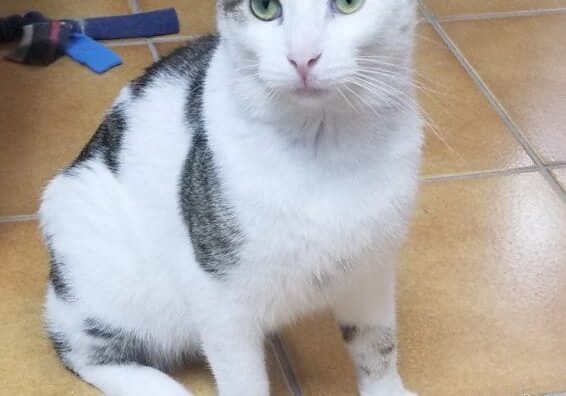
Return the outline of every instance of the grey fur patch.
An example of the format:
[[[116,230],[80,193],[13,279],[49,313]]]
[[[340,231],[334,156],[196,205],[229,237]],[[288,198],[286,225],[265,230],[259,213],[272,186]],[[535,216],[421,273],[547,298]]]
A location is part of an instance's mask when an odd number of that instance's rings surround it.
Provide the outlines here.
[[[102,339],[111,340],[116,338],[120,336],[120,330],[113,329],[109,326],[104,324],[100,321],[91,318],[87,318],[84,322],[85,330],[84,328],[85,333],[93,337]]]
[[[147,366],[160,367],[160,363],[156,358],[157,354],[152,354],[147,346],[147,343],[135,334],[131,333],[119,328],[115,328],[96,319],[89,318],[84,321],[84,333],[93,338],[93,343],[90,350],[89,363],[98,365],[119,364],[129,364],[134,363]]]
[[[86,161],[92,159],[97,156],[101,156],[106,166],[114,173],[118,173],[119,169],[119,156],[121,151],[124,132],[127,130],[127,123],[124,110],[123,105],[118,105],[108,113],[96,132],[75,160],[66,171],[67,174],[73,174],[74,169]]]
[[[228,15],[231,14],[238,13],[239,9],[243,2],[243,0],[222,0],[222,8],[224,13]]]
[[[355,327],[353,326],[345,326],[345,339],[349,338],[348,344],[356,364],[361,375],[368,376],[379,380],[395,362],[395,353],[396,347],[394,333],[392,329],[373,326]],[[357,330],[350,329],[353,327]]]
[[[242,243],[242,236],[238,226],[238,221],[223,195],[222,188],[217,175],[212,154],[208,146],[205,135],[200,135],[195,136],[183,183],[183,204],[185,220],[188,224],[191,239],[197,260],[206,272],[222,277],[240,261],[238,253]]]
[[[217,35],[207,35],[188,42],[187,45],[181,47],[159,61],[147,68],[144,74],[131,82],[130,86],[132,91],[132,95],[134,99],[143,96],[147,88],[157,80],[165,76],[173,76],[180,81],[189,81],[196,70],[200,69],[200,64],[208,61],[211,51],[213,51],[219,40]]]
[[[324,290],[335,285],[343,279],[343,277],[351,272],[355,264],[355,261],[351,259],[341,259],[336,262],[336,268],[332,270],[323,271],[319,271],[311,276],[312,282],[315,287],[320,290]]]
[[[362,365],[361,365],[359,369],[365,376],[372,376],[372,371],[368,366]]]
[[[68,302],[72,302],[74,299],[71,286],[65,274],[65,264],[57,254],[54,247],[53,240],[50,236],[46,236],[45,238],[50,260],[49,279],[56,295],[62,300]]]
[[[377,340],[374,346],[374,351],[377,351],[377,355],[386,356],[391,355],[395,351],[396,347],[394,339],[392,332],[388,331],[383,333],[383,337]]]
[[[238,224],[238,220],[224,194],[214,161],[214,155],[208,144],[203,113],[203,91],[209,57],[207,62],[201,62],[201,67],[194,78],[190,88],[190,97],[187,106],[187,118],[194,131],[192,145],[184,167],[181,183],[181,204],[184,220],[187,225],[197,261],[205,271],[219,278],[224,277],[239,261],[239,251],[243,242],[243,236]]]
[[[91,338],[91,342],[88,360],[89,364],[100,365],[120,365],[137,364],[156,368],[165,371],[179,367],[197,356],[193,350],[184,350],[166,351],[157,340],[148,335],[142,335],[136,332],[112,326],[100,320],[88,317],[83,323],[83,332]]]
[[[359,330],[356,326],[346,325],[341,325],[340,328],[342,335],[343,338],[345,342],[352,342],[355,337],[358,334]]]
[[[241,0],[223,0],[221,6],[221,11],[226,18],[229,18],[241,24],[245,21],[243,9],[242,4],[245,1]]]
[[[52,331],[48,330],[47,334],[53,346],[55,351],[62,363],[64,367],[74,373],[71,367],[70,363],[68,359],[68,354],[71,353],[72,349],[71,345],[68,342],[64,334],[60,332]]]

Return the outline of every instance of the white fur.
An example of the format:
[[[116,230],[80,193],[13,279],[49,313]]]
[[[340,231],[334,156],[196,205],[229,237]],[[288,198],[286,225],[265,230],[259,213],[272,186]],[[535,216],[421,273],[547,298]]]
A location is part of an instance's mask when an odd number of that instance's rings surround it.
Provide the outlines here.
[[[116,102],[124,104],[129,127],[124,139],[118,176],[110,172],[99,159],[90,160],[72,174],[57,175],[46,190],[40,212],[42,227],[66,265],[66,274],[76,298],[71,302],[61,301],[49,287],[45,312],[49,328],[69,335],[73,349],[68,358],[75,371],[108,395],[125,396],[156,395],[165,396],[190,395],[171,379],[153,368],[134,366],[91,366],[84,360],[89,346],[81,327],[86,317],[95,317],[119,328],[134,329],[168,365],[177,363],[182,352],[202,350],[211,364],[221,396],[240,395],[267,396],[269,388],[263,357],[263,336],[317,309],[332,307],[339,322],[395,328],[394,290],[396,253],[406,232],[416,190],[422,138],[419,117],[413,109],[392,107],[390,97],[355,88],[367,107],[357,104],[355,112],[336,91],[356,69],[356,54],[387,55],[410,67],[412,47],[411,31],[400,33],[399,27],[413,22],[414,1],[368,0],[355,15],[329,15],[327,1],[282,0],[286,18],[282,23],[257,21],[244,5],[244,21],[233,20],[219,12],[219,26],[223,39],[213,58],[206,78],[204,104],[207,132],[224,190],[246,236],[240,262],[222,282],[203,271],[195,259],[188,233],[180,212],[178,181],[191,143],[192,132],[185,122],[186,84],[171,72],[149,86],[142,98],[134,99],[126,87]],[[312,70],[313,85],[329,92],[319,97],[304,97],[293,93],[299,79],[286,58],[291,51],[323,53],[319,64]],[[360,374],[360,391],[363,396],[407,396],[394,366],[375,381]],[[409,71],[405,80],[390,80],[408,99],[412,97]],[[352,346],[354,360],[361,353]]]

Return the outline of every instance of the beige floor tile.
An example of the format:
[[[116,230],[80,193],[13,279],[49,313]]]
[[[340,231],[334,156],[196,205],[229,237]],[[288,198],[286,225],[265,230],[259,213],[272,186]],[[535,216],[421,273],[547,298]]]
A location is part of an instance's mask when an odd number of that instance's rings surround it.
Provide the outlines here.
[[[181,372],[174,375],[176,379],[189,389],[197,396],[215,396],[216,394],[214,380],[210,371],[202,364],[194,364]]]
[[[48,67],[31,67],[0,60],[0,103],[9,104],[0,106],[1,133],[0,146],[0,189],[2,197],[0,201],[0,216],[34,213],[37,207],[38,197],[45,182],[59,169],[75,157],[95,130],[105,112],[122,86],[141,72],[152,60],[147,46],[132,46],[117,49],[125,64],[103,75],[96,75],[85,68],[67,59],[62,59]]]
[[[564,133],[566,122],[566,111],[564,111],[564,92],[566,92],[566,74],[563,69],[566,59],[566,47],[563,42],[566,35],[566,14],[469,22],[445,23],[445,28],[484,80],[511,115],[536,149],[548,161],[566,160],[566,141]]]
[[[181,372],[174,375],[177,380],[178,380],[194,393],[195,396],[213,396],[217,395],[214,379],[211,372],[204,363],[200,364],[195,363]],[[267,362],[270,380],[270,388],[272,396],[290,396],[290,392],[286,382],[273,354],[269,348],[267,351]]]
[[[520,11],[542,9],[546,9],[566,7],[566,0],[423,0],[437,16],[441,16],[486,13]]]
[[[34,10],[38,11],[51,18],[68,18],[79,17],[102,16],[122,14],[127,14],[131,12],[128,2],[128,0],[96,0],[92,1],[86,0],[0,0],[0,15],[21,14],[27,11]]]
[[[566,208],[538,174],[534,173],[428,185],[423,187],[414,228],[402,260],[399,283],[399,334],[401,374],[409,387],[418,391],[421,396],[485,395],[500,396],[535,394],[566,389],[562,368],[566,363],[566,339],[563,334],[566,320]],[[301,321],[298,325],[284,332],[284,339],[305,395],[356,395],[354,371],[334,320],[328,314]]]
[[[176,379],[186,386],[197,396],[214,396],[217,394],[213,376],[205,362],[193,364],[189,367],[174,375]],[[270,347],[266,346],[267,364],[270,381],[270,388],[272,396],[290,396],[289,388],[272,351]]]
[[[400,274],[399,302],[401,330],[401,352],[406,358],[401,368],[409,385],[420,391],[421,396],[485,395],[498,396],[537,394],[566,389],[566,380],[563,369],[566,364],[566,207],[538,173],[531,173],[427,185],[423,187],[414,228],[403,258]]]
[[[312,318],[304,319],[296,325],[284,331],[282,337],[302,390],[305,396],[325,396],[329,395],[344,396],[353,396],[357,395],[355,375],[355,370],[352,364],[336,323],[330,314],[323,314]]]
[[[101,395],[96,391],[60,366],[56,356],[42,329],[41,313],[43,297],[48,274],[48,258],[42,245],[36,222],[0,224],[0,294],[0,317],[3,321],[0,325],[0,364],[1,380],[0,395],[53,396],[69,395],[80,396]],[[196,396],[211,396],[216,394],[213,380],[209,371],[202,365],[193,365],[175,376],[193,391]],[[288,389],[273,356],[269,353],[269,362],[273,396],[281,396],[288,395]]]
[[[420,9],[418,10],[417,11],[417,23],[426,23],[427,21],[427,20],[426,16],[422,13]]]
[[[552,171],[553,174],[556,179],[557,179],[564,189],[566,192],[566,168],[562,168],[560,169],[556,169]]]
[[[215,14],[215,1],[209,0],[204,1],[186,0],[139,0],[140,7],[143,11],[169,7],[174,7],[177,11],[179,18],[181,30],[179,34],[188,35],[198,35],[215,31],[216,27]]]
[[[519,146],[495,111],[439,37],[429,25],[421,25],[419,29],[416,63],[418,71],[418,84],[425,86],[420,90],[420,102],[426,113],[430,125],[427,129],[427,142],[423,172],[425,176],[453,174],[505,169],[533,165],[523,149]]]
[[[61,396],[59,395],[94,396],[99,394],[89,386],[81,382],[59,365],[57,358],[43,332],[41,318],[41,308],[48,270],[47,257],[42,246],[35,222],[14,224],[0,224],[0,286],[0,317],[3,321],[0,325],[0,370],[2,374],[0,395]]]

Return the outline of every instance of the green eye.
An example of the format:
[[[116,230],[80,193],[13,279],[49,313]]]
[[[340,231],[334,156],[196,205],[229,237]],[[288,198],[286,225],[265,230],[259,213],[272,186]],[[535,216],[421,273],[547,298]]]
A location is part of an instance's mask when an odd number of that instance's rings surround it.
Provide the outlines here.
[[[353,13],[359,9],[362,5],[364,1],[365,0],[334,0],[334,3],[336,10],[344,14],[349,14]]]
[[[278,0],[250,0],[250,6],[253,13],[256,17],[264,21],[271,21],[280,17],[282,13],[282,6]]]

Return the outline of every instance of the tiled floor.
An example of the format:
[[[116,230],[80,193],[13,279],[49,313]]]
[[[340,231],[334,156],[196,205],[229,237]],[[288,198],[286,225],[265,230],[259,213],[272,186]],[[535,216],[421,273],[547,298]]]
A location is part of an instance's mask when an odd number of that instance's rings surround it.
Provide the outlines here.
[[[400,368],[407,384],[422,396],[486,395],[499,396],[541,395],[546,392],[566,391],[566,156],[566,45],[566,0],[423,0],[424,21],[419,27],[417,58],[420,83],[426,86],[420,98],[429,120],[422,188],[413,231],[402,257],[399,281]],[[157,54],[166,54],[191,35],[213,30],[214,2],[189,0],[0,0],[0,15],[36,8],[52,16],[102,15],[174,6],[182,17],[182,36],[153,39],[151,46],[140,40],[120,43],[117,50],[125,58],[124,66],[99,77],[64,59],[48,68],[28,68],[0,60],[0,316],[0,395],[93,395],[98,394],[61,368],[43,335],[40,322],[41,302],[48,265],[33,216],[41,188],[49,177],[73,157],[89,137],[120,87],[153,61],[150,47],[155,44]],[[292,395],[277,361],[289,359],[294,395],[356,395],[353,371],[335,324],[329,314],[320,314],[282,332],[283,351],[269,357],[274,395]],[[210,374],[200,364],[177,375],[199,395],[215,394]]]

